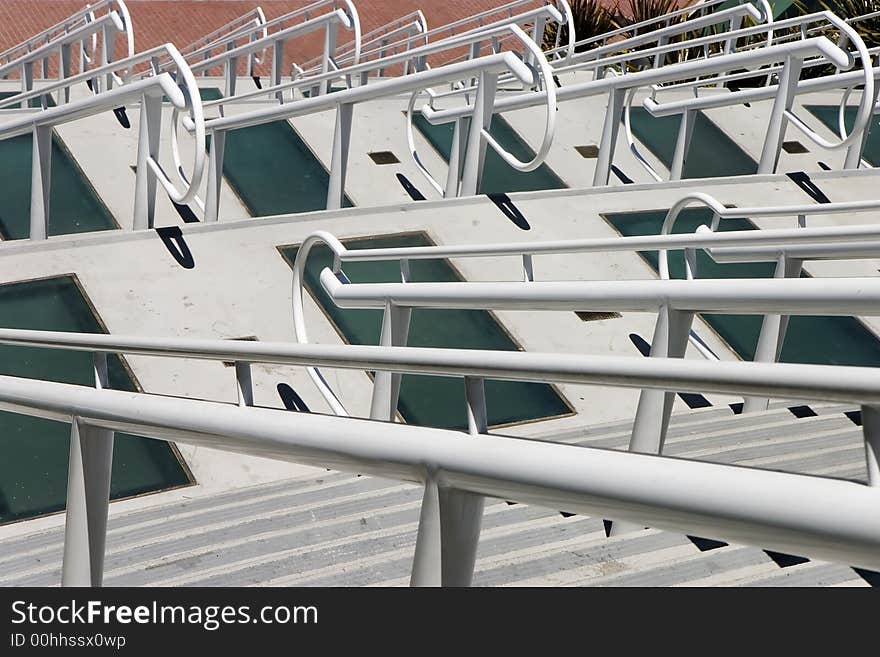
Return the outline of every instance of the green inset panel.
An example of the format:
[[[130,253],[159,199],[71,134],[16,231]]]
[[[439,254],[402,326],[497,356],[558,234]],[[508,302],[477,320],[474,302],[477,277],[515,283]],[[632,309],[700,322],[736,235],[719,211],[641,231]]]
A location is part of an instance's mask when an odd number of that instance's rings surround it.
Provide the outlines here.
[[[808,316],[791,317],[780,359],[784,362],[864,366],[880,366],[880,342],[859,320],[850,317]],[[762,319],[757,315],[707,314],[702,316],[739,356],[745,360],[753,360]],[[768,278],[773,276],[775,265],[771,263],[717,263],[700,249],[697,253],[699,278]],[[608,214],[604,217],[624,236],[659,234],[666,215],[666,210],[632,213]],[[704,209],[689,209],[681,213],[674,227],[674,233],[692,233],[701,224],[710,225],[711,213]],[[685,278],[683,251],[670,251],[670,275],[675,278]],[[755,229],[754,225],[746,219],[723,219],[720,225],[723,231]],[[658,257],[656,250],[639,253],[657,271]]]
[[[252,216],[264,216],[325,210],[329,173],[303,140],[285,119],[274,122],[227,132],[224,159],[224,175]],[[219,89],[201,89],[203,100],[211,100],[221,97]],[[353,207],[351,200],[345,195],[343,207]]]
[[[419,347],[519,350],[517,345],[490,313],[478,310],[413,309],[408,346]],[[466,429],[464,386],[461,378],[403,375],[399,406],[401,414],[408,423],[425,426]],[[486,381],[485,385],[490,425],[499,425],[569,414],[572,410],[550,385],[536,383]],[[334,304],[319,283],[319,273],[333,262],[330,251],[324,247],[316,247],[310,254],[305,280],[307,287],[343,337],[351,344],[378,345],[383,311],[371,309],[341,309]],[[345,272],[352,282],[400,282],[400,269],[396,261],[346,263]],[[446,260],[415,260],[410,262],[411,280],[425,282],[451,282],[463,280]],[[346,241],[347,248],[378,248],[423,246],[433,244],[426,235],[419,233]],[[294,262],[298,247],[284,247],[280,251],[290,265]]]
[[[0,412],[0,523],[18,520],[60,510],[65,507],[70,425],[6,412]],[[33,281],[0,285],[0,327],[100,333],[102,328],[73,278],[63,276]],[[190,478],[169,443],[117,433],[114,446],[111,497],[115,499],[188,484]],[[94,385],[91,353],[0,345],[0,374],[17,376],[90,386]],[[136,386],[119,358],[112,355],[108,360],[110,383],[114,389],[134,391]]]
[[[488,148],[480,188],[481,194],[517,192],[567,188],[565,184],[545,163],[532,172],[520,172],[510,167],[492,148]],[[501,116],[494,115],[490,127],[490,133],[504,148],[522,161],[528,161],[534,158],[535,152]],[[413,116],[415,126],[419,131],[447,162],[450,156],[453,136],[454,123],[431,125],[419,111]]]
[[[756,174],[758,164],[715,124],[701,112],[697,112],[691,143],[682,173],[682,178],[704,178]],[[633,135],[653,153],[667,168],[671,169],[681,116],[653,117],[644,107],[632,107],[630,117],[630,123]]]
[[[873,114],[869,126],[870,131],[866,141],[863,158],[873,166],[880,166],[880,117]],[[839,105],[807,105],[806,109],[815,116],[830,130],[836,135],[839,135]],[[846,107],[844,120],[847,131],[851,131],[857,112],[857,107]]]
[[[48,235],[58,235],[112,229],[119,227],[112,216],[61,141],[53,133],[49,220]],[[30,231],[30,210],[32,139],[31,135],[24,135],[0,141],[0,237],[5,240],[27,238]],[[0,98],[9,97],[11,92],[0,93]],[[110,114],[108,120],[116,121]]]

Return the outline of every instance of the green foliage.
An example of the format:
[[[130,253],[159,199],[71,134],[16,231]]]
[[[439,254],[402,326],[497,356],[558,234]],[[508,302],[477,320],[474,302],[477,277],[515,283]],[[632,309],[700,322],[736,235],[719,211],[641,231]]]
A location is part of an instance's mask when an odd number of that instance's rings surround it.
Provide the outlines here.
[[[820,10],[827,10],[844,19],[850,19],[880,11],[880,0],[796,0],[795,6],[801,13],[810,13]],[[880,15],[866,20],[852,22],[851,25],[862,38],[868,48],[880,46]]]
[[[574,19],[574,29],[577,40],[582,41],[593,37],[600,36],[617,28],[618,9],[616,4],[609,8],[607,0],[571,0],[570,5]],[[544,47],[549,49],[555,46],[557,28],[556,24],[550,24],[544,32]],[[568,38],[568,25],[562,25],[559,44],[564,46]],[[595,46],[591,44],[578,46],[577,51],[585,50]]]

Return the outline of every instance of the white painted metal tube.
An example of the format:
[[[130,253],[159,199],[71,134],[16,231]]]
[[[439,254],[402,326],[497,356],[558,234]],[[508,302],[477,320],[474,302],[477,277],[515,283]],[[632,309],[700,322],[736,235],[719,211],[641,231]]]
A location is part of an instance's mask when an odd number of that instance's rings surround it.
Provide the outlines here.
[[[722,55],[705,60],[697,60],[668,65],[661,68],[635,72],[620,76],[610,77],[564,86],[555,92],[559,102],[605,93],[612,89],[636,88],[669,81],[725,71],[732,68],[752,66],[779,61],[787,56],[806,56],[819,53],[826,57],[830,63],[840,68],[849,68],[851,63],[847,54],[825,37],[815,37],[805,40],[744,52]],[[545,102],[544,92],[531,92],[498,99],[495,105],[495,113],[531,107]],[[433,124],[444,123],[469,114],[474,109],[469,105],[445,110],[432,110],[429,106],[422,109],[427,120]]]
[[[0,59],[6,59],[12,56],[18,50],[31,51],[38,45],[45,43],[46,39],[51,39],[60,31],[66,31],[75,26],[94,22],[97,13],[105,9],[109,12],[115,10],[119,12],[125,21],[126,27],[130,27],[127,9],[123,0],[98,0],[97,2],[91,3],[69,15],[61,21],[47,28],[12,47],[0,52]]]
[[[728,23],[731,18],[748,16],[758,22],[762,19],[761,13],[750,3],[746,3],[683,22],[674,24],[614,42],[601,47],[580,52],[572,56],[566,64],[565,70],[570,66],[587,62],[595,64],[594,60],[599,59],[608,53],[620,53],[625,50],[649,43],[659,42],[663,38],[669,39],[676,36],[721,23]],[[714,41],[722,41],[729,37],[724,30],[710,37]],[[690,40],[670,44],[671,49],[680,49],[689,45]],[[642,50],[630,52],[630,57],[641,56]],[[648,48],[644,52],[651,52]]]
[[[0,66],[0,78],[17,70],[24,64],[37,61],[53,54],[63,45],[72,44],[102,30],[107,26],[119,32],[123,32],[125,28],[122,20],[118,13],[111,11],[111,12],[93,21],[87,22],[80,26],[65,33],[57,38],[34,49],[18,58]]]
[[[465,433],[390,423],[340,418],[107,390],[2,376],[0,380],[0,409],[69,422],[76,416],[86,425],[241,453],[422,483],[430,467],[441,485],[484,495],[597,516],[647,523],[656,528],[704,536],[880,570],[880,492],[875,488],[847,481],[489,435],[474,438]]]
[[[777,84],[698,97],[678,101],[661,102],[649,97],[644,99],[642,103],[645,108],[652,116],[659,117],[676,115],[688,110],[700,110],[724,107],[774,98],[778,90]],[[849,72],[802,80],[798,81],[797,94],[849,88],[860,85],[864,79],[862,71],[849,71]],[[873,75],[876,80],[880,75],[880,67],[873,67]]]
[[[309,33],[322,28],[331,23],[338,23],[346,27],[350,26],[350,21],[343,10],[338,9],[324,15],[270,34],[263,38],[242,45],[230,50],[209,58],[190,64],[192,72],[197,73],[222,64],[231,58],[246,56],[265,49],[280,40],[286,41]]]
[[[632,251],[661,249],[702,248],[711,249],[713,253],[736,253],[731,247],[747,247],[755,251],[778,251],[782,245],[787,249],[813,247],[820,249],[829,244],[846,244],[854,249],[865,247],[866,241],[880,240],[880,224],[859,226],[841,226],[774,229],[637,236],[529,242],[517,242],[364,249],[343,249],[338,253],[334,252],[341,262],[353,262],[406,259],[412,260],[446,258],[563,254],[597,252]],[[880,211],[880,200],[876,207],[864,208],[863,211]],[[734,209],[731,214],[746,216]]]
[[[585,281],[401,283],[344,284],[326,267],[320,275],[321,284],[337,305],[343,308],[382,308],[387,301],[402,306],[434,308],[529,310],[571,310],[656,312],[665,304],[676,310],[698,312],[761,314],[768,312],[777,312],[794,315],[880,315],[880,278],[814,279],[810,278],[787,280],[739,279]]]
[[[128,102],[138,101],[143,94],[160,96],[164,94],[184,105],[185,101],[183,95],[168,73],[159,76],[130,83],[99,94],[40,111],[24,114],[13,120],[0,124],[0,141],[30,132],[34,126],[55,126],[112,109]]]
[[[489,71],[493,72],[510,71],[525,82],[532,83],[532,73],[521,60],[511,52],[505,52],[410,74],[406,76],[379,81],[366,85],[340,91],[333,94],[316,96],[289,102],[281,105],[208,120],[205,127],[210,130],[232,130],[332,108],[340,104],[349,103],[353,104],[377,98],[419,89],[446,81],[472,75],[480,71]]]
[[[778,246],[740,247],[729,248],[725,247],[706,249],[710,256],[718,262],[769,262],[777,259],[782,250],[789,258],[805,260],[869,259],[874,258],[880,258],[880,241],[855,241],[847,243],[830,242],[799,245],[786,244],[783,249]]]
[[[499,27],[481,30],[477,33],[459,34],[437,42],[429,43],[376,60],[368,61],[320,74],[293,80],[289,82],[278,84],[245,94],[240,94],[230,99],[219,99],[205,103],[205,107],[224,106],[283,91],[312,86],[322,82],[346,77],[355,79],[365,74],[383,69],[398,64],[405,64],[415,59],[425,57],[477,42],[512,33],[511,25],[505,23]],[[529,86],[535,83],[531,70],[525,76],[520,68],[518,71],[511,71],[520,81]],[[467,61],[444,64],[443,67],[467,64]],[[400,81],[400,77],[391,79]]]
[[[777,363],[762,363],[639,358],[574,354],[556,354],[486,350],[281,343],[179,338],[157,338],[10,329],[0,329],[0,343],[70,350],[150,356],[364,370],[376,370],[427,375],[466,376],[493,379],[618,386],[622,387],[771,396],[872,405],[880,405],[880,381],[875,368]]]

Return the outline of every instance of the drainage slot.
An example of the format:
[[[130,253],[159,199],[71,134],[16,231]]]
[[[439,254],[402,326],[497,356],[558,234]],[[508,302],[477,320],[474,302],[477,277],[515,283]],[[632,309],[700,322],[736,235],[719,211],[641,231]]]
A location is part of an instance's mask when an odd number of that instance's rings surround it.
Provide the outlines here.
[[[577,146],[574,146],[574,148],[583,158],[592,159],[597,158],[599,149],[597,145],[581,145]]]
[[[616,312],[575,311],[576,316],[580,319],[585,322],[621,318],[622,316],[620,313]]]
[[[797,154],[808,153],[809,151],[801,142],[794,140],[792,141],[787,141],[783,142],[783,150],[788,153]]]
[[[400,163],[400,160],[390,151],[369,152],[368,155],[376,165],[387,165]]]

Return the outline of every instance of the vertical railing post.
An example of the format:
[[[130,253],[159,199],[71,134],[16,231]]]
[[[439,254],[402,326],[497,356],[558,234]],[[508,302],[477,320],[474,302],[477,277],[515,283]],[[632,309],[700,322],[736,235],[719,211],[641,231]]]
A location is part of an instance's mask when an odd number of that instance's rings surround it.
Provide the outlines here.
[[[652,454],[660,454],[663,448],[676,392],[643,389],[640,395],[628,451]],[[678,311],[663,305],[659,312],[652,343],[650,356],[661,358],[682,358],[685,352],[693,319],[693,313]],[[608,536],[616,536],[644,529],[643,525],[627,521],[614,521],[608,531]]]
[[[133,230],[153,229],[155,214],[156,189],[157,179],[148,160],[158,161],[161,124],[162,98],[156,95],[144,94],[141,100],[134,207]]]
[[[226,131],[220,130],[212,132],[211,142],[208,154],[209,164],[206,194],[204,219],[206,223],[219,221],[219,210],[220,196],[223,177],[223,166],[225,147]]]
[[[688,154],[693,133],[697,113],[693,110],[685,110],[681,115],[680,123],[670,174],[670,180],[679,180],[682,178],[683,170]]]
[[[283,74],[283,67],[285,47],[285,41],[282,39],[273,41],[272,81],[272,86],[280,85]],[[276,91],[276,98],[279,103],[283,103],[283,91]]]
[[[454,121],[453,135],[448,166],[447,178],[444,193],[444,198],[453,198],[459,196],[459,188],[461,181],[462,169],[464,154],[466,147],[467,131],[466,126],[468,120],[464,117],[459,117]]]
[[[776,362],[781,352],[790,316],[773,313],[769,313],[764,315],[756,347],[754,359],[755,362]],[[791,258],[783,253],[778,256],[774,278],[797,278],[801,275],[803,260],[795,258]],[[767,410],[770,399],[762,397],[745,397],[743,408],[743,413],[757,412]]]
[[[338,209],[343,206],[345,193],[345,184],[350,144],[354,105],[350,103],[337,105],[336,119],[332,150],[330,175],[327,194],[326,210]]]
[[[440,513],[440,499],[437,481],[434,473],[429,470],[426,477],[411,575],[410,586],[415,587],[437,587],[442,585],[442,543]]]
[[[324,49],[322,59],[322,63],[321,74],[329,73],[332,63],[332,59],[336,51],[337,33],[338,29],[335,22],[328,22],[326,28],[325,32]],[[331,86],[331,80],[327,79],[321,82],[319,93],[324,94],[329,93]]]
[[[63,44],[60,49],[59,75],[62,80],[66,79],[70,77],[72,60],[72,48],[71,44]],[[65,87],[59,94],[59,104],[70,102],[70,87]],[[45,106],[48,104],[48,95],[43,97]]]
[[[861,405],[863,436],[865,445],[866,455],[867,482],[869,486],[875,487],[880,486],[880,410],[875,406]]]
[[[397,408],[401,378],[401,374],[384,371],[375,371],[370,418],[378,420],[394,421]],[[411,308],[398,306],[389,301],[385,307],[380,338],[380,346],[405,346],[407,342],[411,315]]]
[[[775,172],[783,142],[788,121],[786,113],[791,110],[803,62],[800,58],[789,56],[786,59],[779,77],[778,89],[772,109],[767,131],[757,172],[759,174],[767,174]]]
[[[466,147],[460,191],[460,196],[469,196],[477,194],[480,187],[487,144],[483,134],[483,130],[488,131],[491,125],[498,74],[481,70],[479,86],[476,94],[473,113],[470,119],[470,126]]]
[[[71,423],[70,453],[69,460],[62,582],[62,586],[101,586],[103,582],[103,570],[111,478],[114,431],[86,425],[75,416]],[[99,389],[108,387],[107,355],[102,352],[94,355],[95,385]]]
[[[675,392],[645,389],[641,392],[628,451],[652,454],[661,454],[675,396]],[[659,312],[651,347],[651,357],[660,358],[684,358],[694,314],[690,312],[679,311],[664,305]]]
[[[437,473],[429,471],[425,486],[411,579],[411,586],[449,586],[466,587],[471,586],[479,540],[485,499],[482,495],[443,486],[439,483]],[[473,438],[488,432],[488,424],[484,384],[483,379],[476,377],[465,377],[466,408],[469,433]]]
[[[622,89],[612,88],[609,93],[603,127],[593,180],[593,186],[602,186],[608,184],[618,135],[625,94]]]
[[[35,125],[32,131],[32,172],[29,237],[33,240],[43,240],[47,238],[50,207],[51,167],[52,145],[53,131],[51,125]]]
[[[234,97],[236,88],[238,65],[238,57],[231,57],[226,60],[224,72],[225,82],[225,90],[224,94],[226,98]]]
[[[115,43],[115,29],[106,25],[102,31],[102,66],[112,62],[114,57]],[[104,91],[107,91],[113,88],[113,72],[111,71],[106,74]],[[126,26],[126,29],[130,29],[130,26]]]

